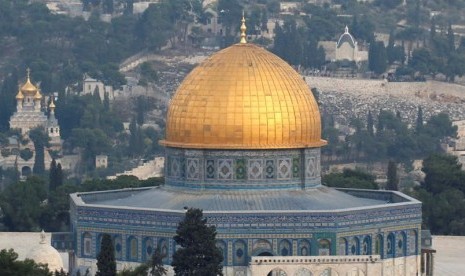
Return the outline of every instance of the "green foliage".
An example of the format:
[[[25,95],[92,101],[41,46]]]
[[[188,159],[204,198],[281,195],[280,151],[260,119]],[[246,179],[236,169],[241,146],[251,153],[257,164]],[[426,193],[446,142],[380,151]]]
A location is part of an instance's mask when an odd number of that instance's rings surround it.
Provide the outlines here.
[[[114,247],[112,239],[110,235],[105,233],[102,236],[100,247],[100,251],[97,256],[97,269],[96,276],[112,276],[116,275],[116,262],[115,258]]]
[[[38,231],[42,228],[40,224],[40,219],[45,208],[43,203],[47,198],[47,187],[45,181],[42,179],[34,176],[29,178],[25,181],[16,183],[8,186],[0,195],[0,206],[4,215],[2,219],[4,225],[11,231]]]
[[[286,61],[293,65],[300,65],[307,68],[320,68],[325,62],[325,54],[323,48],[318,47],[317,41],[311,32],[302,27],[297,27],[297,24],[295,20],[286,20],[282,26],[277,23],[275,29],[275,39],[272,51]]]
[[[33,173],[36,174],[40,175],[44,173],[45,169],[44,157],[45,151],[45,147],[48,146],[49,139],[48,135],[43,127],[37,127],[35,128],[30,130],[29,132],[29,136],[33,143],[34,143],[35,153],[35,157],[34,164]]]
[[[33,157],[33,153],[29,148],[25,148],[25,149],[20,150],[20,157],[24,160],[26,161],[32,158]]]
[[[150,266],[150,276],[163,276],[167,274],[167,270],[163,265],[163,260],[164,256],[161,253],[161,252],[160,248],[157,248],[154,252],[151,259],[149,266]]]
[[[2,249],[0,252],[0,275],[9,276],[51,276],[56,275],[65,276],[68,274],[59,274],[59,272],[54,274],[50,272],[46,265],[36,263],[32,260],[28,259],[21,261],[17,260],[18,254],[12,249]]]
[[[430,229],[433,234],[440,235],[465,235],[465,194],[465,172],[461,170],[461,166],[457,161],[457,157],[443,154],[433,154],[424,160],[422,169],[426,175],[424,181],[419,188],[415,189],[412,195],[422,201],[423,217],[423,223],[424,227]]]
[[[387,67],[387,56],[386,49],[384,46],[383,42],[373,41],[370,43],[369,52],[369,69],[375,73],[376,74],[381,74],[385,72]]]
[[[398,186],[399,180],[397,176],[397,165],[394,161],[390,161],[388,162],[387,177],[386,190],[391,190],[398,191]]]
[[[378,185],[375,182],[375,177],[367,172],[362,171],[358,169],[354,170],[348,169],[344,169],[342,173],[334,173],[328,174],[323,176],[322,181],[323,184],[330,187],[347,188],[370,189],[379,189]]]
[[[223,275],[222,270],[222,264],[223,258],[220,249],[216,247],[216,229],[214,225],[207,226],[207,219],[203,218],[202,210],[191,208],[187,210],[184,220],[179,223],[174,239],[176,244],[181,247],[174,253],[173,258],[172,265],[176,275],[180,275],[186,276],[190,275],[195,276],[212,276]]]
[[[61,164],[57,164],[55,159],[52,159],[52,161],[50,165],[49,176],[49,191],[54,191],[60,186],[63,184],[63,173],[62,169]]]

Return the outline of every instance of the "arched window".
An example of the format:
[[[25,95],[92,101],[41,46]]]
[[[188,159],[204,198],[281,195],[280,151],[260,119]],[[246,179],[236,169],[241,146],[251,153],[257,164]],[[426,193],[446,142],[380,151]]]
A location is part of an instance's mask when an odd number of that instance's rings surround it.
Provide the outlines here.
[[[331,244],[329,240],[327,239],[320,239],[318,242],[318,255],[321,256],[327,256],[331,254],[330,248]]]
[[[302,256],[309,256],[311,255],[311,251],[310,242],[306,240],[301,240],[299,244],[299,255]]]
[[[279,244],[279,254],[282,256],[291,256],[292,254],[291,243],[287,240],[281,240]]]
[[[375,254],[380,255],[382,259],[383,258],[384,252],[383,236],[380,234],[379,233],[376,237],[375,246]]]
[[[131,261],[137,261],[138,259],[138,241],[136,237],[131,236],[131,237],[128,238],[127,243],[127,259]]]
[[[298,269],[294,275],[295,276],[311,276],[313,275],[310,270],[309,270],[305,268],[301,268],[299,269]]]
[[[405,232],[403,232],[398,236],[397,245],[397,256],[405,256],[407,252],[407,240]]]
[[[360,253],[360,243],[358,238],[357,237],[353,237],[350,241],[349,248],[349,255],[359,255]]]
[[[363,239],[361,251],[362,251],[361,254],[364,255],[371,255],[372,249],[371,237],[369,236],[365,236],[365,238]]]
[[[245,242],[241,240],[234,242],[234,265],[243,266],[247,265],[247,250]]]
[[[92,237],[90,233],[89,232],[85,232],[82,236],[83,242],[83,255],[86,256],[91,256],[92,254]]]
[[[123,255],[122,248],[122,239],[120,235],[118,235],[114,237],[114,243],[115,257],[117,260],[121,260]]]
[[[150,260],[152,255],[154,251],[153,242],[152,238],[148,237],[143,240],[143,246],[142,257],[143,261],[147,261]]]
[[[50,128],[50,133],[52,133],[53,135],[54,129],[52,128]]]
[[[347,255],[347,240],[344,238],[339,238],[338,243],[338,255]]]
[[[279,268],[275,268],[266,275],[268,276],[287,276],[286,272]]]
[[[387,257],[390,258],[395,257],[395,248],[396,246],[395,237],[394,233],[390,233],[387,238]]]
[[[221,241],[217,241],[216,246],[222,253],[223,259],[223,263],[222,261],[223,266],[227,264],[227,247],[225,242]]]
[[[161,253],[163,259],[162,259],[164,264],[167,264],[169,259],[168,257],[169,253],[168,243],[166,239],[160,239],[158,247],[160,249],[160,253]]]
[[[417,242],[418,244],[417,237],[417,232],[414,230],[410,230],[408,234],[408,241],[409,255],[416,255],[418,251],[417,250]]]

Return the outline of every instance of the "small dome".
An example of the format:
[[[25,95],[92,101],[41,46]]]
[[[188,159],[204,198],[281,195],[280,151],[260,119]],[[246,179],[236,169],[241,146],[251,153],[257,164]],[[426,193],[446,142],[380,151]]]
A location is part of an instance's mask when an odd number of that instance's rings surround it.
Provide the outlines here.
[[[341,35],[337,43],[337,48],[341,47],[343,44],[347,42],[353,49],[355,46],[355,41],[353,37],[349,32],[347,25],[345,28],[345,32]]]
[[[24,99],[24,96],[22,92],[20,91],[22,90],[19,90],[16,96],[17,101],[18,100],[20,100]]]
[[[253,44],[241,43],[229,47],[213,55],[194,69],[183,81],[170,103],[166,122],[166,140],[159,142],[163,145],[170,147],[216,149],[266,149],[319,147],[325,145],[327,141],[321,140],[321,124],[318,106],[307,84],[295,70],[279,57]]]
[[[47,264],[50,271],[60,270],[63,269],[63,262],[61,257],[58,251],[50,245],[46,243],[45,238],[45,234],[43,230],[41,234],[41,239],[39,243],[30,251],[26,258],[34,260],[37,263]]]
[[[41,100],[42,98],[42,96],[39,90],[37,88],[37,91],[35,95],[34,94],[34,99],[37,100]]]

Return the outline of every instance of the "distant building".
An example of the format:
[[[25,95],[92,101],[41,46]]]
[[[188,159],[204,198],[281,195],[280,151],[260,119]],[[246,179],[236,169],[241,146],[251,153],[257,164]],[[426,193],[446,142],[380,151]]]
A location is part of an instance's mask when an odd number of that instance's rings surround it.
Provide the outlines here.
[[[349,61],[353,61],[357,63],[368,60],[368,52],[364,50],[359,49],[358,43],[350,33],[348,27],[346,26],[343,34],[339,38],[337,42],[331,41],[322,41],[318,44],[325,49],[326,56],[326,60],[331,61],[341,61],[345,60]]]
[[[44,112],[42,104],[43,98],[39,88],[32,84],[28,69],[27,79],[25,84],[21,86],[16,96],[17,105],[17,109],[10,119],[10,129],[18,129],[23,137],[12,137],[8,146],[3,148],[6,150],[2,166],[6,168],[17,167],[23,176],[30,174],[34,165],[34,156],[26,160],[21,157],[21,150],[30,149],[35,153],[34,145],[31,140],[25,145],[21,144],[21,138],[27,138],[31,129],[38,127],[43,127],[46,131],[50,139],[50,149],[61,151],[62,143],[60,133],[60,127],[55,116],[55,106],[53,96],[49,107],[50,115],[48,119]],[[45,151],[45,168],[47,169],[51,161],[51,158],[47,151]]]
[[[88,94],[92,94],[97,91],[101,100],[105,99],[105,94],[107,94],[109,98],[110,99],[114,99],[114,95],[112,86],[106,85],[102,82],[96,79],[94,79],[87,75],[84,75],[82,93],[83,95]]]
[[[106,155],[97,155],[95,159],[95,167],[98,168],[107,168],[108,166],[108,156]]]

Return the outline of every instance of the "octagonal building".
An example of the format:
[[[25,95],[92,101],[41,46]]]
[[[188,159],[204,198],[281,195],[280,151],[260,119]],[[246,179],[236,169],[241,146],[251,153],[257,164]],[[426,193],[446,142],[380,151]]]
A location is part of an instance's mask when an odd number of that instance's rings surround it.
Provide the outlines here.
[[[321,139],[321,119],[317,104],[308,86],[299,74],[283,60],[262,48],[245,42],[245,26],[242,25],[242,41],[214,54],[194,69],[185,79],[171,100],[167,116],[166,138],[160,143],[166,147],[165,166],[165,185],[158,187],[71,194],[71,224],[75,241],[74,264],[76,268],[96,270],[96,259],[102,234],[110,233],[114,240],[118,269],[147,261],[158,246],[165,255],[164,263],[170,265],[176,246],[173,237],[186,208],[201,208],[209,223],[217,227],[217,245],[223,252],[224,274],[237,276],[256,275],[304,276],[317,275],[417,275],[419,271],[419,237],[421,221],[421,203],[399,192],[349,189],[333,189],[322,185],[320,174],[320,148],[327,143]]]

